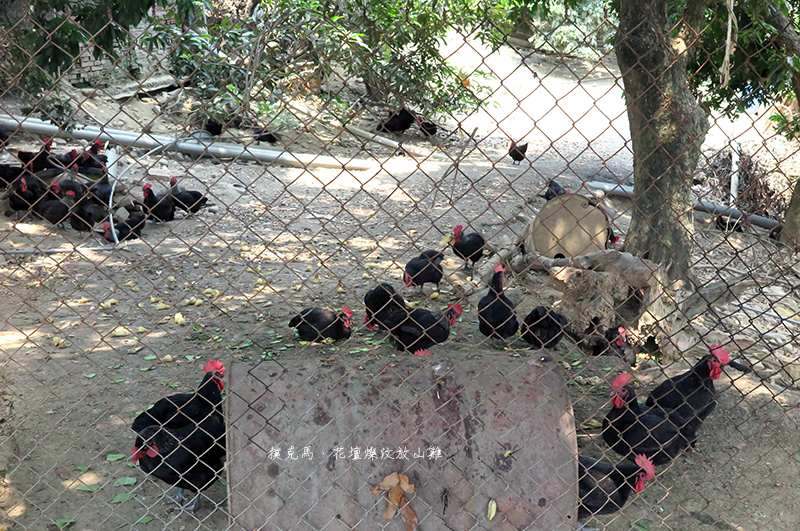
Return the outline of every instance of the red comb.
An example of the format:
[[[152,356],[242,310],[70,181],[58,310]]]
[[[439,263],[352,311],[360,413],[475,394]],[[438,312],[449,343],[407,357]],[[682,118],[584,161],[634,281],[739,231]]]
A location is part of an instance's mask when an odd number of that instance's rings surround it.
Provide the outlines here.
[[[631,383],[633,379],[629,373],[626,372],[619,375],[613,380],[612,385],[612,390],[616,391]]]
[[[343,306],[342,311],[343,314],[349,319],[351,319],[353,314],[351,310],[346,306]]]
[[[497,263],[495,266],[494,271],[495,273],[500,272],[505,272],[505,268],[503,267],[502,263]]]
[[[170,180],[170,183],[173,184],[177,183],[177,179],[176,177],[172,177]]]
[[[106,231],[110,228],[110,222],[109,224],[108,222],[103,225],[103,230]]]
[[[719,361],[721,365],[727,365],[730,361],[730,356],[728,351],[721,346],[717,345],[711,345],[710,350],[711,354],[715,356]]]
[[[461,225],[456,225],[454,229],[454,234],[457,234],[463,231],[463,226]]]
[[[152,188],[152,184],[148,183],[146,183],[143,187],[142,189],[145,190],[147,190]]]
[[[209,360],[204,366],[203,368],[205,372],[214,372],[220,375],[224,375],[226,369],[221,361],[215,360]]]
[[[643,454],[640,454],[635,457],[635,462],[638,466],[644,470],[646,474],[645,479],[648,480],[655,478],[655,469],[653,464],[650,458]]]
[[[451,303],[453,304],[448,304],[448,308],[452,308],[456,313],[456,314],[459,318],[462,314],[463,310],[462,306],[457,303]]]

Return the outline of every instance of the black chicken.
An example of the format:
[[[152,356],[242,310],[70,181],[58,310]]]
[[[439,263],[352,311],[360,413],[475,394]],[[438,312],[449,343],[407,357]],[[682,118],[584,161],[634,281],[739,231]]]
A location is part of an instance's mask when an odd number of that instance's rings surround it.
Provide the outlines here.
[[[10,208],[15,211],[26,211],[31,210],[34,206],[48,191],[47,186],[39,179],[35,176],[26,172],[15,180],[10,186],[11,190],[8,196],[9,204]]]
[[[204,126],[204,130],[211,134],[213,136],[220,136],[223,131],[223,125],[212,119],[206,121]]]
[[[389,283],[382,283],[373,289],[368,291],[364,298],[364,302],[366,309],[366,314],[364,319],[364,323],[368,329],[372,330],[379,329],[388,329],[386,323],[389,316],[394,312],[404,310],[406,307],[404,299],[395,290]]]
[[[170,180],[170,194],[174,201],[176,207],[193,214],[199,212],[203,207],[207,206],[208,198],[198,191],[184,190],[179,186],[177,178],[173,177]]]
[[[215,414],[197,424],[191,424],[178,428],[172,428],[155,425],[146,427],[139,434],[131,451],[134,464],[138,464],[145,473],[177,487],[177,493],[172,499],[181,506],[187,499],[183,490],[198,493],[210,487],[224,468],[225,450],[225,428],[222,416]],[[199,503],[199,496],[194,496],[191,502],[184,507],[190,511],[195,511]]]
[[[449,337],[450,329],[456,322],[457,318],[462,314],[463,310],[459,304],[449,304],[445,311],[433,312],[423,309],[417,309],[410,311],[406,308],[392,312],[386,318],[385,323],[390,333],[390,341],[399,350],[412,352],[416,355],[430,355],[428,349],[434,345],[442,343]]]
[[[300,340],[309,341],[315,341],[319,339],[328,338],[336,340],[349,338],[352,332],[351,327],[352,311],[345,306],[338,314],[333,311],[320,308],[311,308],[305,309],[299,314],[293,317],[289,323],[289,327],[296,328]]]
[[[722,346],[712,345],[709,354],[705,356],[689,370],[682,374],[666,380],[653,390],[647,398],[646,405],[650,407],[655,406],[676,411],[682,416],[689,421],[690,426],[696,431],[715,408],[717,403],[717,393],[713,381],[719,378],[722,372],[722,367],[729,364],[735,368],[747,372],[749,369],[731,361],[729,354]]]
[[[143,186],[144,202],[147,216],[154,219],[154,221],[165,222],[171,221],[175,219],[175,212],[176,208],[175,203],[169,194],[162,194],[156,195],[152,190],[152,185],[148,183]]]
[[[484,249],[486,243],[484,238],[479,233],[475,232],[465,235],[463,233],[463,225],[458,225],[454,228],[452,248],[455,254],[464,260],[464,264],[463,269],[467,270],[470,269],[469,262],[472,261],[472,268],[482,258]]]
[[[61,155],[51,155],[50,160],[56,162],[57,167],[61,167],[65,169],[69,168],[77,162],[78,157],[78,153],[76,149],[72,149],[72,150],[68,152]]]
[[[515,313],[515,305],[506,296],[503,292],[504,272],[503,264],[498,263],[495,267],[495,272],[491,280],[489,292],[478,302],[479,329],[482,334],[494,340],[504,340],[514,335],[518,329],[518,324]]]
[[[386,121],[380,123],[377,128],[377,132],[398,133],[408,130],[415,121],[414,115],[404,108],[399,109],[401,110],[391,113]]]
[[[25,168],[21,166],[18,166],[6,164],[0,164],[0,180],[7,184],[11,183],[25,173]]]
[[[116,232],[118,241],[134,240],[135,239],[141,238],[141,231],[143,230],[146,220],[146,216],[142,215],[136,215],[138,216],[133,216],[122,222],[114,224],[114,231]],[[111,224],[107,222],[103,227],[105,240],[113,243],[114,241],[111,230]]]
[[[627,341],[627,330],[621,325],[607,329],[603,336],[595,335],[590,338],[588,342],[594,356],[609,355],[616,355],[623,359],[626,363],[635,364],[636,360],[634,353]]]
[[[611,465],[582,455],[578,455],[578,471],[580,504],[578,510],[578,519],[583,520],[592,516],[611,514],[621,509],[626,503],[632,491],[638,493],[644,490],[647,481],[655,478],[655,469],[651,460],[646,456],[642,454],[634,458],[635,465]]]
[[[607,235],[606,248],[608,248],[612,245],[617,244],[619,241],[620,237],[615,234],[611,227],[610,226],[607,230]]]
[[[74,203],[74,193],[70,190],[66,195],[67,200],[71,200],[69,205],[63,200],[59,199],[41,200],[34,205],[34,212],[42,218],[54,225],[63,227],[63,223],[67,221],[70,215],[70,205]]]
[[[537,306],[526,316],[521,327],[521,338],[537,349],[555,347],[561,340],[567,321],[564,316],[542,306]]]
[[[99,179],[94,182],[89,188],[90,197],[97,203],[105,206],[109,206],[112,194],[112,185],[109,180],[109,175],[106,173]]]
[[[35,173],[53,167],[49,160],[52,144],[52,140],[49,138],[43,138],[42,141],[44,145],[40,151],[36,152],[20,151],[16,154],[17,158],[21,161],[22,165],[27,167],[30,172]]]
[[[428,250],[408,262],[405,267],[404,282],[407,287],[417,285],[424,294],[424,283],[435,283],[438,291],[440,283],[443,277],[443,271],[441,263],[445,255],[440,251]]]
[[[271,144],[274,144],[278,142],[280,138],[277,134],[272,132],[267,128],[254,123],[253,132],[254,140],[260,142],[267,142]]]
[[[100,154],[100,150],[102,150],[104,145],[102,141],[96,139],[91,145],[88,151],[83,153],[77,161],[78,169],[98,169],[105,170],[108,162],[108,158],[105,154]]]
[[[152,407],[138,415],[131,426],[137,434],[136,443],[132,450],[133,462],[138,462],[144,471],[178,487],[178,493],[174,499],[179,503],[186,500],[182,490],[187,489],[196,492],[208,487],[221,469],[221,462],[225,455],[224,419],[221,410],[223,382],[225,366],[217,360],[210,360],[203,367],[206,373],[198,389],[193,393],[175,394],[157,401]],[[193,511],[197,505],[197,498],[187,508]]]
[[[528,148],[528,143],[517,145],[516,142],[512,141],[509,149],[508,154],[513,160],[513,165],[519,165],[526,157],[525,155]]]
[[[84,198],[72,206],[69,219],[71,227],[77,231],[89,231],[93,229],[95,224],[105,217],[105,209]]]
[[[656,407],[644,409],[637,402],[635,392],[631,386],[632,378],[629,373],[622,373],[613,381],[612,388],[614,394],[612,400],[613,407],[604,419],[602,435],[603,439],[614,451],[632,460],[636,454],[644,454],[651,458],[652,462],[656,465],[667,463],[696,440],[695,429],[690,424],[688,420],[675,410]]]
[[[550,180],[547,186],[545,193],[539,196],[543,198],[548,201],[558,196],[568,194],[570,193],[569,190],[565,190],[561,185],[554,180]]]
[[[715,219],[715,223],[718,229],[723,232],[743,232],[743,217],[741,216],[737,217],[719,214]]]
[[[429,121],[425,121],[422,117],[417,117],[418,124],[420,129],[424,136],[433,136],[437,134],[438,130],[438,126],[434,123]]]
[[[60,197],[65,197],[67,192],[71,191],[74,198],[78,200],[84,197],[89,189],[85,184],[74,180],[64,180],[58,181],[54,180],[50,184],[51,191]]]

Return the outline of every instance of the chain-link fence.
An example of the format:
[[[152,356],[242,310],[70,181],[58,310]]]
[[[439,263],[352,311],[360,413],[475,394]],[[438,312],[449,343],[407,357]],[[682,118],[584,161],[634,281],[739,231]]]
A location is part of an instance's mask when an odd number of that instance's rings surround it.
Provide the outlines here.
[[[0,177],[6,185],[0,231],[2,266],[0,408],[0,529],[575,529],[579,524],[607,530],[798,529],[798,399],[796,219],[797,141],[793,140],[796,16],[787,5],[757,6],[694,2],[666,19],[648,0],[609,7],[594,1],[540,10],[537,4],[258,3],[58,3],[35,0],[0,7]],[[687,372],[671,391],[660,383]]]

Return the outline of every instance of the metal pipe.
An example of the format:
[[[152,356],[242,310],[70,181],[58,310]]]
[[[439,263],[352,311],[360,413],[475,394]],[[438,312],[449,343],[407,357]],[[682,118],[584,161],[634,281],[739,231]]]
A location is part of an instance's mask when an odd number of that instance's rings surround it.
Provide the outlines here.
[[[728,215],[735,218],[746,216],[749,218],[752,224],[765,229],[772,229],[781,224],[779,222],[765,217],[753,214],[746,214],[737,209],[718,205],[713,203],[703,201],[693,200],[693,209],[697,211],[720,215],[721,214]],[[592,181],[585,183],[588,187],[605,192],[609,196],[632,198],[634,193],[632,187],[618,184],[607,183]]]
[[[369,170],[377,168],[377,162],[351,159],[345,163],[334,157],[320,155],[283,152],[242,146],[237,144],[215,142],[205,143],[192,139],[178,141],[175,149],[179,152],[195,156],[210,155],[222,158],[235,158],[241,160],[255,160],[263,162],[272,162],[297,167],[319,167],[352,170]],[[167,136],[133,132],[117,129],[93,126],[79,126],[68,132],[56,126],[38,119],[27,117],[18,117],[6,114],[0,114],[0,129],[21,129],[30,133],[45,136],[72,137],[90,141],[95,139],[116,144],[151,149],[171,144],[175,139]]]

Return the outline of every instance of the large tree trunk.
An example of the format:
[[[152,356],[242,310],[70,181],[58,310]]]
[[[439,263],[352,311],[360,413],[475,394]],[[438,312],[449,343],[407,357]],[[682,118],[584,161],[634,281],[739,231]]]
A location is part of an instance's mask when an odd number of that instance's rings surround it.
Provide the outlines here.
[[[667,14],[667,0],[619,0],[619,24],[615,44],[615,48],[623,79],[634,154],[634,203],[632,219],[624,250],[664,265],[672,279],[691,276],[691,238],[693,223],[690,182],[699,158],[701,146],[707,130],[707,116],[691,90],[687,73],[690,49],[696,38],[694,30],[702,18],[706,0],[690,0],[684,13],[683,29],[671,38]]]

